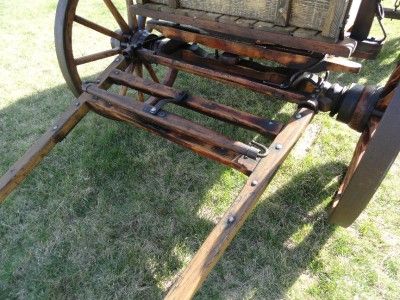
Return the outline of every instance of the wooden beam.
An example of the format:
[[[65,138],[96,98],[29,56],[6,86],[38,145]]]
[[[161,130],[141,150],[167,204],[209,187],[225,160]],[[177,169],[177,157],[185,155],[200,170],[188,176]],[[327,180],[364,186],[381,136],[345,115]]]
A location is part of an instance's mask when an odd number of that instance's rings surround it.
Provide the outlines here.
[[[358,44],[354,39],[345,38],[341,41],[334,43],[322,40],[314,40],[295,37],[274,32],[269,32],[261,30],[248,28],[233,24],[227,25],[222,23],[200,18],[194,18],[182,15],[169,13],[150,9],[144,5],[136,4],[135,9],[138,14],[158,19],[165,20],[188,25],[220,33],[231,36],[253,41],[257,44],[262,45],[275,45],[325,54],[330,54],[338,56],[349,57],[353,52]]]
[[[157,55],[148,50],[141,49],[137,51],[138,56],[143,60],[167,66],[171,68],[181,70],[193,74],[208,78],[225,83],[228,83],[237,86],[241,86],[259,93],[284,98],[290,102],[297,103],[306,100],[306,96],[297,92],[280,89],[280,88],[265,84],[242,77],[233,75],[186,63],[175,58]]]
[[[82,25],[100,33],[105,35],[116,39],[120,41],[124,41],[124,37],[122,35],[108,29],[77,15],[74,16],[74,21]]]
[[[38,141],[25,153],[23,157],[18,160],[7,172],[4,176],[0,178],[0,204],[13,191],[44,158],[54,147],[57,143],[61,142],[76,125],[86,115],[89,110],[86,104],[87,97],[82,96],[77,100],[70,106],[70,107]]]
[[[276,11],[276,15],[274,23],[281,26],[287,26],[289,22],[291,5],[291,0],[279,0],[278,2],[278,6]]]
[[[269,120],[243,112],[221,104],[196,96],[189,95],[188,98],[183,101],[176,104],[193,110],[217,119],[249,129],[270,137],[275,136],[280,132],[283,126],[281,123],[273,120]],[[139,90],[148,94],[161,98],[177,98],[181,92],[173,88],[146,80],[125,72],[119,72],[118,74],[112,73],[110,75],[110,79],[119,84],[125,85],[133,89]]]
[[[257,202],[279,168],[314,116],[314,112],[308,109],[304,108],[298,111],[289,123],[276,138],[271,146],[269,155],[261,160],[248,180],[246,184],[232,205],[224,215],[200,248],[188,266],[169,291],[165,299],[172,300],[180,300],[191,299],[200,287],[223,254],[226,249],[240,229],[249,215],[255,208]]]
[[[129,97],[120,96],[98,88],[93,84],[89,84],[85,89],[86,92],[103,100],[109,107],[110,113],[116,110],[121,111],[125,111],[137,119],[141,119],[141,120],[165,131],[173,132],[190,137],[194,140],[212,145],[217,149],[221,149],[221,153],[229,152],[234,152],[238,155],[244,155],[255,159],[260,150],[238,141],[233,141],[225,136],[212,130],[172,113],[161,110],[162,115],[158,114],[153,114],[148,110],[152,108],[145,103],[133,100]],[[90,104],[94,104],[92,100]]]
[[[165,115],[161,116],[152,114],[146,111],[146,104],[130,99],[132,98],[119,96],[97,88],[93,85],[86,88],[88,93],[97,97],[97,98],[92,97],[88,99],[88,104],[92,110],[108,118],[121,121],[149,131],[187,148],[202,156],[234,168],[247,175],[251,174],[257,162],[255,159],[239,159],[244,155],[250,157],[257,154],[258,150],[240,142],[232,140],[214,131],[192,122],[174,114],[163,111]]]

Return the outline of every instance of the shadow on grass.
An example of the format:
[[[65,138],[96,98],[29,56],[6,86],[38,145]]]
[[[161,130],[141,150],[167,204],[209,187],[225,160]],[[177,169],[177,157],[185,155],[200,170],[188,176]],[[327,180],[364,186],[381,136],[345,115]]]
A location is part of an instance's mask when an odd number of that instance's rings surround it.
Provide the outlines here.
[[[328,163],[308,170],[294,177],[280,189],[270,196],[262,200],[212,274],[199,294],[199,299],[218,298],[233,298],[237,299],[250,298],[258,298],[279,299],[286,298],[288,289],[303,275],[311,277],[316,274],[306,274],[309,272],[318,271],[318,254],[334,231],[335,227],[327,223],[326,214],[321,202],[334,193],[337,187],[329,184],[334,176],[337,176],[339,170],[343,169],[344,165],[339,163]],[[219,290],[219,286],[227,286],[224,291]]]
[[[243,175],[194,155],[190,152],[140,130],[90,114],[74,130],[9,198],[0,208],[0,238],[2,242],[0,280],[1,297],[103,297],[160,298],[170,284],[173,277],[196,251],[215,224],[210,219],[199,216],[199,212],[214,198],[228,206],[246,179]],[[286,186],[260,205],[200,293],[198,297],[221,297],[230,293],[235,297],[270,286],[275,288],[277,298],[284,297],[286,291],[313,259],[332,232],[320,214],[310,215],[309,211],[321,201],[321,194],[333,194],[332,189],[324,190],[328,181],[337,174],[338,165],[328,164],[308,171],[294,178]],[[23,99],[0,111],[2,132],[1,168],[2,174],[51,123],[40,121],[56,118],[71,96],[64,85]],[[231,89],[221,95],[217,84],[208,82],[200,84],[187,75],[182,75],[177,85],[189,87],[194,94],[202,94],[226,103],[238,98],[237,107],[244,109],[253,101],[263,98],[250,108],[269,115],[287,116],[279,112],[283,104],[272,104],[264,97]],[[221,126],[219,122],[208,119],[202,123],[241,140],[250,141],[255,135],[233,126]],[[313,229],[302,242],[290,241],[292,234],[308,224],[313,224]],[[226,285],[226,271],[231,276]],[[195,114],[189,115],[193,120],[199,117]],[[222,194],[214,190],[226,189]]]

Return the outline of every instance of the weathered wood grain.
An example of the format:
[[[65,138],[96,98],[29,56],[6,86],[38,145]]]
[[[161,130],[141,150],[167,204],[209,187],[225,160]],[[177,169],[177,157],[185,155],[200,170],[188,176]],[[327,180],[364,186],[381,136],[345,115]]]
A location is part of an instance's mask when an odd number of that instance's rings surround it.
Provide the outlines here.
[[[337,40],[344,21],[344,17],[348,10],[350,0],[264,0],[243,1],[239,0],[180,0],[179,5],[175,3],[177,1],[161,0],[149,1],[159,5],[156,9],[161,10],[160,6],[167,6],[170,8],[175,8],[186,9],[224,15],[221,22],[226,23],[232,23],[235,18],[240,18],[272,23],[277,25],[284,26],[290,25],[296,27],[311,29],[322,31],[322,35]],[[182,14],[182,12],[176,12],[175,13]],[[245,27],[248,24],[244,23]]]
[[[321,40],[313,40],[291,36],[272,31],[265,31],[258,29],[249,30],[249,28],[240,26],[234,23],[227,25],[227,24],[214,21],[200,17],[196,18],[170,13],[163,12],[152,8],[154,6],[147,4],[145,5],[136,5],[135,8],[138,14],[148,16],[157,19],[166,20],[182,24],[187,24],[207,30],[221,33],[235,37],[248,40],[252,40],[258,44],[275,45],[321,53],[339,56],[348,57],[353,53],[357,45],[357,42],[351,39],[347,38],[334,44],[331,39]],[[217,18],[219,22],[221,17]]]
[[[180,300],[191,299],[196,292],[198,290],[242,226],[249,215],[254,209],[259,199],[272,179],[278,169],[313,118],[314,112],[308,109],[302,109],[297,112],[303,116],[299,119],[294,117],[289,123],[275,139],[270,148],[270,154],[265,158],[263,158],[257,166],[244,187],[236,199],[207,238],[186,269],[171,288],[165,299],[172,300]]]
[[[344,22],[345,15],[347,12],[347,8],[346,10],[342,9],[345,7],[349,7],[349,0],[330,0],[329,4],[329,8],[326,16],[324,22],[322,29],[322,36],[326,37],[337,38],[339,35],[341,29]]]
[[[257,132],[265,136],[276,136],[281,130],[283,126],[281,123],[274,120],[270,120],[249,114],[235,109],[225,105],[196,96],[189,95],[186,100],[176,104],[193,110],[217,119],[237,125]],[[136,89],[160,98],[176,98],[182,92],[155,82],[153,83],[128,73],[124,72],[110,75],[110,79],[119,84],[125,85],[131,88]]]

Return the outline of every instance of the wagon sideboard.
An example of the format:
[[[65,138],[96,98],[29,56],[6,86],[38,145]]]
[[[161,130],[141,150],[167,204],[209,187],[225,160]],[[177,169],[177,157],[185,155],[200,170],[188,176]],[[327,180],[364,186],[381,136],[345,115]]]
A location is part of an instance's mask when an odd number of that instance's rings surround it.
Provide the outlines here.
[[[254,0],[250,1],[230,0],[137,0],[137,4],[145,4],[155,9],[177,13],[188,13],[190,16],[190,11],[199,13],[202,12],[207,13],[217,19],[222,17],[223,21],[228,23],[230,21],[240,25],[246,25],[252,27],[265,28],[277,26],[288,27],[287,32],[294,28],[298,29],[307,29],[309,34],[332,39],[332,41],[337,41],[344,26],[347,20],[347,16],[350,8],[359,5],[359,1],[343,0]],[[306,31],[300,30],[301,33]]]

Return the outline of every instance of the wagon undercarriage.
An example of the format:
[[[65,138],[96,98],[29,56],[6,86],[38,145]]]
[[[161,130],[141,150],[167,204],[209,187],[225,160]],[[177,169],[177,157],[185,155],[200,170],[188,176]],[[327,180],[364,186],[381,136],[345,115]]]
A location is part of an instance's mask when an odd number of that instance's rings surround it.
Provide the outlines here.
[[[126,23],[111,1],[104,1],[120,27],[118,31],[110,30],[74,14],[79,1],[60,1],[57,18],[56,41],[60,65],[69,87],[78,97],[71,106],[42,137],[0,180],[0,201],[4,200],[56,144],[61,141],[88,112],[92,111],[107,118],[127,123],[146,130],[191,150],[202,156],[233,168],[250,177],[236,199],[203,244],[187,268],[170,290],[167,298],[175,299],[190,298],[199,288],[243,224],[273,177],[317,112],[327,112],[362,134],[347,174],[333,202],[330,219],[334,223],[345,226],[350,225],[367,205],[400,149],[399,123],[400,108],[399,65],[385,87],[354,85],[346,87],[328,82],[329,71],[358,73],[361,65],[337,56],[375,56],[381,45],[373,42],[344,40],[334,44],[319,40],[309,41],[284,37],[281,45],[271,45],[274,35],[264,33],[262,38],[252,42],[230,32],[224,34],[211,21],[164,13],[127,1],[128,19]],[[293,103],[299,108],[287,124],[264,117],[256,116],[172,87],[179,71],[185,72],[248,89],[266,95],[271,95]],[[272,139],[271,145],[263,145],[254,141],[248,143],[237,141],[168,111],[167,106],[176,105],[245,128]],[[110,50],[74,59],[71,43],[72,23],[78,23],[110,37]],[[77,66],[118,55],[109,67],[92,82],[82,82],[77,70]],[[153,67],[155,64],[168,68],[165,78],[161,79]],[[127,96],[127,89],[138,90],[137,100]],[[108,91],[114,85],[120,86],[119,93]],[[262,59],[280,65],[271,66],[258,61]],[[144,69],[153,80],[142,79]],[[145,16],[157,18],[147,22]],[[229,27],[237,32],[239,28]],[[214,49],[211,53],[206,47]]]

